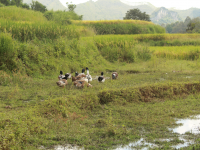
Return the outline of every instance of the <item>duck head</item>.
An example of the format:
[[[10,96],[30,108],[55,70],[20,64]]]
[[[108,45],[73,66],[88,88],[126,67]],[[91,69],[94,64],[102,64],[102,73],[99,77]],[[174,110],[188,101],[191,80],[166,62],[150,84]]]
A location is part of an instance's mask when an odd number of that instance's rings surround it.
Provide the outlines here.
[[[78,76],[79,73],[77,71],[75,74],[75,77]]]
[[[85,71],[85,69],[82,69],[82,73],[86,72]]]

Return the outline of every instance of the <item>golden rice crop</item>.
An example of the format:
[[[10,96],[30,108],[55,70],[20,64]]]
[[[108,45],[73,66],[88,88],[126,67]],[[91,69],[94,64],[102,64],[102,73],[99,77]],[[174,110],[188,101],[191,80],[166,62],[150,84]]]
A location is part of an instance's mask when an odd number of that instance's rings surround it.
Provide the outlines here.
[[[172,59],[190,60],[197,60],[199,58],[200,52],[200,46],[174,46],[170,47],[150,47],[150,50],[153,51],[153,54],[158,57]]]
[[[162,40],[168,40],[189,39],[187,40],[194,39],[200,39],[200,34],[135,34],[133,35],[105,35],[101,36],[103,35],[98,35],[94,37],[94,39],[100,41],[98,40],[103,41],[116,41],[121,40],[130,41],[134,41],[136,40],[141,42],[144,41],[148,41],[153,40],[157,41]]]
[[[86,24],[84,25],[93,24],[154,24],[153,22],[138,20],[106,20],[94,21],[86,20],[82,21],[74,20],[75,21],[71,21],[75,24]]]

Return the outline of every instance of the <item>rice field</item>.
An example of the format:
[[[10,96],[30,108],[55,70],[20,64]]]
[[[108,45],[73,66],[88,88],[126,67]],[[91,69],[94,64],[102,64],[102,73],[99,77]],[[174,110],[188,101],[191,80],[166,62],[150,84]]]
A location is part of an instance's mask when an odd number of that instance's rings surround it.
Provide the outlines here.
[[[147,24],[151,24],[153,25],[154,23],[148,21],[136,20],[107,20],[93,21],[87,20],[89,21],[85,20],[81,21],[73,20],[75,21],[71,21],[75,24],[82,24],[86,25],[93,24],[142,24],[140,25]]]
[[[154,55],[160,58],[172,59],[189,60],[197,60],[199,59],[200,51],[200,46],[173,46],[169,47],[150,47],[150,51],[152,51]]]
[[[169,128],[177,127],[176,119],[200,114],[199,105],[200,107],[200,71],[199,46],[200,34],[166,34],[159,31],[161,34],[110,35],[95,35],[93,30],[82,25],[63,26],[50,22],[45,22],[36,20],[32,22],[28,18],[15,21],[7,20],[1,16],[0,23],[0,115],[0,149],[4,150],[13,149],[29,149],[34,150],[43,148],[50,149],[54,149],[56,145],[68,145],[83,147],[87,150],[102,150],[112,149],[138,140],[142,138],[156,145],[153,149],[173,149],[172,146],[185,142],[179,139],[179,134],[171,132]],[[94,88],[87,88],[77,89],[73,84],[72,80],[68,80],[68,84],[63,88],[58,87],[56,84],[60,70],[74,74],[76,71],[80,72],[84,67],[89,67],[93,80],[91,83]],[[184,137],[192,139],[195,144],[185,148],[191,150],[199,147],[200,143],[200,136],[192,133],[185,133]],[[110,25],[125,24],[130,21],[121,22],[119,21],[98,21],[103,25]],[[100,83],[96,80],[103,70],[106,79],[105,83]],[[117,80],[111,80],[111,74],[114,70],[120,74]],[[135,22],[139,27],[143,26],[142,22],[131,21],[128,24]],[[144,145],[135,149],[142,149]],[[168,142],[162,141],[169,138]],[[155,25],[147,24],[150,27]],[[154,32],[155,28],[150,28]]]

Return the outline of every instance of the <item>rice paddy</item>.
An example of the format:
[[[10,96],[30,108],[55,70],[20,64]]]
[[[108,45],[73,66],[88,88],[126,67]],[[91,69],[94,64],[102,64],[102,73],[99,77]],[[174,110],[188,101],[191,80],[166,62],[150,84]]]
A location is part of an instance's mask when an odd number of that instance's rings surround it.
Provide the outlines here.
[[[0,24],[0,59],[0,149],[4,150],[15,149],[53,149],[59,145],[72,145],[91,150],[115,149],[121,146],[136,142],[141,139],[158,146],[149,149],[174,149],[175,145],[182,144],[185,142],[179,138],[180,134],[174,132],[168,129],[180,126],[176,123],[176,119],[182,119],[194,115],[199,115],[200,97],[200,70],[199,49],[198,42],[200,34],[155,34],[121,35],[94,35],[94,31],[89,28],[81,27],[75,25],[67,26],[49,22],[29,22],[29,20],[19,20],[18,22],[6,20],[1,17]],[[80,72],[84,67],[88,67],[93,78],[92,84],[94,88],[87,88],[77,89],[69,79],[65,88],[60,88],[56,84],[60,70],[74,74],[76,71]],[[200,144],[200,135],[187,132],[184,136],[192,140],[193,144],[182,149],[198,149]],[[105,83],[100,83],[96,80],[100,74],[103,71],[106,78]],[[111,73],[117,71],[119,76],[117,80],[111,80]],[[163,42],[170,45],[162,46],[158,46]],[[137,147],[132,148],[141,149],[145,145]],[[9,57],[4,57],[5,52]],[[186,41],[190,44],[185,46]],[[166,141],[161,139],[170,139]]]

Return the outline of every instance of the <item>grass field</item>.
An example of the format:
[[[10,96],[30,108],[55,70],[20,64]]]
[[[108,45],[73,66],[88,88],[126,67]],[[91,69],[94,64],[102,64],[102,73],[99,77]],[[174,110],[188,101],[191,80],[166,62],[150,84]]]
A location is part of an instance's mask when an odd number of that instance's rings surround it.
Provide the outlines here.
[[[0,149],[5,150],[31,149],[31,150],[44,148],[53,150],[55,145],[68,145],[77,146],[93,150],[115,149],[121,145],[125,145],[143,138],[144,140],[157,145],[154,149],[175,149],[171,146],[184,142],[178,133],[173,133],[169,128],[177,127],[176,118],[184,118],[200,114],[199,105],[200,107],[200,61],[199,56],[200,34],[163,34],[149,34],[125,35],[96,35],[94,30],[85,26],[70,25],[66,26],[50,22],[45,20],[40,13],[10,7],[0,8],[0,12],[6,12],[5,15],[0,14]],[[80,72],[84,67],[88,67],[93,78],[92,84],[94,88],[89,88],[77,89],[69,79],[66,88],[60,88],[56,84],[60,70],[74,74],[76,71]],[[193,140],[194,144],[182,149],[199,149],[200,143],[200,136],[189,132],[183,135],[185,138]],[[103,70],[106,78],[105,83],[98,83],[97,78]],[[120,74],[118,80],[110,80],[112,71],[116,71]],[[108,26],[111,22],[115,25],[117,21],[106,21],[97,23]],[[32,20],[28,19],[33,15],[38,16]],[[17,14],[18,10],[23,17],[21,19]],[[126,24],[128,21],[122,21],[121,24]],[[140,149],[146,145],[143,146],[133,148]],[[28,18],[25,13],[29,13]],[[141,26],[138,22],[137,26]],[[165,139],[169,140],[167,143]]]
[[[138,140],[142,137],[146,140],[153,143],[162,139],[171,139],[169,143],[163,142],[159,142],[159,148],[170,149],[170,146],[182,142],[181,140],[177,140],[177,134],[168,131],[168,127],[176,127],[175,118],[183,118],[199,114],[199,95],[200,89],[199,78],[200,74],[199,69],[200,61],[170,60],[159,58],[154,58],[154,60],[139,63],[123,65],[119,64],[117,70],[119,73],[119,79],[115,81],[108,79],[102,84],[98,83],[97,80],[92,81],[93,88],[76,89],[69,80],[69,86],[63,89],[56,86],[57,76],[52,76],[51,78],[43,79],[31,78],[27,76],[22,76],[14,73],[12,78],[1,71],[1,84],[0,88],[1,94],[0,98],[1,102],[0,110],[1,132],[1,141],[0,145],[5,149],[22,149],[36,149],[42,146],[50,148],[54,145],[74,144],[79,146],[83,146],[87,149],[106,149]],[[142,89],[150,93],[150,95],[140,95],[141,98],[134,97],[133,90]],[[102,96],[106,96],[104,92],[110,93],[110,97],[105,98],[110,102],[106,103],[102,100]],[[185,88],[184,84],[194,84],[192,92]],[[170,89],[161,95],[160,89],[168,87]],[[173,87],[181,93],[175,94],[169,90]],[[90,71],[94,78],[100,74]],[[156,96],[150,96],[154,88]],[[110,78],[110,72],[106,72],[105,76]],[[196,136],[191,133],[190,137]],[[127,96],[132,93],[132,97]],[[114,92],[115,97],[111,94]],[[126,95],[123,96],[121,92]]]

